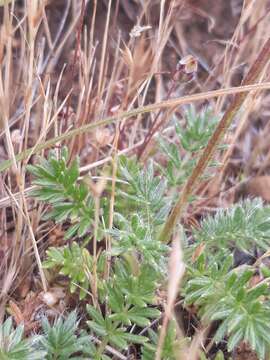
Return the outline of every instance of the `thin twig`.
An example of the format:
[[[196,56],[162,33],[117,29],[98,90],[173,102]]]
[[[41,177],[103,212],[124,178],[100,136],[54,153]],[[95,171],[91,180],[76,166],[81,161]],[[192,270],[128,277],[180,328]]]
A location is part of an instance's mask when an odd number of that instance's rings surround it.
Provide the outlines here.
[[[83,29],[83,23],[86,7],[86,5],[85,0],[81,0],[81,9],[79,19],[79,23],[77,28],[76,37],[76,45],[73,58],[70,69],[71,73],[71,79],[73,83],[75,76],[75,72],[77,60],[79,56],[80,49],[81,43],[81,36]],[[70,103],[71,99],[69,96],[68,100],[65,115],[65,120],[67,121],[68,116],[70,107]]]
[[[101,166],[112,161],[113,161],[113,156],[108,156],[104,158],[95,162],[85,165],[79,168],[79,171],[81,175],[90,171],[91,170]],[[11,195],[13,196],[7,196],[0,199],[0,209],[9,206],[13,201],[13,199],[18,199],[21,194],[21,193],[18,192]],[[133,145],[117,152],[117,156],[120,157],[118,156],[129,154],[133,152],[139,148],[145,140],[141,140]],[[30,194],[29,193],[36,189],[38,187],[35,185],[24,189],[23,192],[26,197]],[[174,126],[169,126],[161,132],[166,133],[174,129]],[[153,136],[156,138],[161,133],[157,133]],[[91,179],[95,179],[94,175]],[[82,177],[82,175],[79,179],[79,181]],[[117,181],[121,181],[118,178]],[[109,180],[109,178],[106,179]]]
[[[37,153],[44,149],[52,147],[57,143],[72,138],[77,135],[93,131],[95,128],[115,123],[125,118],[129,118],[140,114],[147,113],[163,108],[172,108],[181,105],[191,103],[195,101],[200,101],[230,94],[242,94],[257,90],[270,89],[270,82],[264,82],[266,83],[253,84],[211,91],[182,97],[160,102],[123,112],[114,116],[108,117],[96,122],[84,125],[41,143],[20,153],[15,156],[15,161],[20,161],[26,158],[31,154]],[[1,172],[9,168],[12,164],[12,160],[7,160],[0,163],[0,172]]]
[[[35,256],[40,275],[43,288],[43,291],[46,292],[47,290],[47,282],[45,274],[42,267],[42,264],[38,249],[37,244],[31,222],[27,206],[26,200],[22,192],[20,192],[23,202],[22,204],[23,208],[21,208],[21,204],[19,203],[14,199],[14,201],[18,209],[21,213],[27,224],[29,229],[29,232]],[[12,195],[9,191],[7,187],[7,190],[10,194],[11,197]]]
[[[183,254],[181,246],[181,240],[179,236],[176,236],[172,243],[171,253],[169,261],[169,270],[167,290],[167,302],[164,308],[164,315],[162,325],[159,336],[155,358],[155,360],[161,360],[162,356],[162,352],[165,339],[169,322],[173,316],[174,310],[174,306],[175,302],[179,289],[181,281],[185,271],[185,265],[183,261]],[[185,354],[187,349],[183,349]],[[183,333],[182,335],[183,339],[184,337]]]
[[[179,198],[167,220],[160,235],[160,240],[164,242],[170,241],[170,237],[184,209],[197,181],[203,173],[212,157],[217,147],[233,120],[235,116],[241,107],[248,95],[246,91],[245,93],[240,93],[235,96],[231,104],[223,116],[215,130],[191,174],[184,186]],[[270,39],[269,37],[257,58],[251,67],[243,83],[244,86],[254,83],[258,79],[268,63],[270,56]]]
[[[105,347],[106,351],[107,351],[113,355],[118,357],[119,359],[123,360],[127,360],[127,357],[123,355],[118,351],[112,347],[108,345],[106,346]],[[94,336],[90,336],[90,339],[94,341],[95,343],[100,344],[101,344],[101,341],[95,337]]]

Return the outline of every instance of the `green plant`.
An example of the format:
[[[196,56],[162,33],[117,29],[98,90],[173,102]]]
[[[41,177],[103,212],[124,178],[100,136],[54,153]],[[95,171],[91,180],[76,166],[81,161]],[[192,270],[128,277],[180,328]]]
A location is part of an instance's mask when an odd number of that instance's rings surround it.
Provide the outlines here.
[[[215,216],[208,216],[203,220],[199,229],[194,229],[193,233],[195,241],[192,247],[188,249],[187,260],[190,264],[188,268],[186,284],[184,288],[184,295],[185,303],[198,306],[198,314],[204,322],[209,323],[216,321],[220,323],[214,339],[217,343],[226,337],[228,341],[227,347],[230,352],[242,341],[247,342],[258,354],[262,360],[270,347],[269,326],[270,315],[269,300],[269,271],[262,271],[262,278],[260,283],[253,286],[251,280],[257,270],[254,266],[247,265],[235,267],[232,253],[237,249],[249,253],[253,253],[255,245],[259,251],[266,251],[269,247],[269,233],[270,227],[268,206],[263,206],[262,200],[256,199],[239,203],[228,209],[218,211]],[[191,250],[199,248],[203,249],[201,255],[197,258],[195,263],[191,261]]]
[[[169,247],[157,241],[153,228],[146,224],[145,225],[145,221],[136,214],[128,220],[122,216],[119,220],[119,229],[116,228],[111,231],[110,232],[113,237],[115,241],[112,252],[114,256],[126,254],[136,254],[141,259],[143,259],[143,263],[149,264],[153,267],[158,268],[162,267],[164,269],[165,264],[164,261],[165,260],[164,255],[169,251]]]
[[[167,162],[165,167],[159,166],[160,171],[168,180],[170,186],[174,186],[183,184],[190,174],[196,163],[198,157],[198,153],[206,146],[209,139],[212,134],[219,119],[219,117],[214,115],[212,108],[205,108],[198,112],[196,110],[194,106],[189,106],[185,112],[184,116],[186,124],[183,127],[176,121],[174,128],[177,140],[173,142],[168,141],[161,137],[159,140],[161,150],[166,157]],[[181,156],[181,146],[184,151]]]
[[[70,292],[73,293],[80,287],[80,299],[83,299],[86,295],[87,289],[88,291],[90,285],[88,275],[92,271],[93,267],[93,262],[92,258],[87,249],[80,247],[77,242],[73,242],[70,246],[58,247],[60,248],[51,247],[46,251],[47,257],[43,264],[43,268],[58,268],[59,274],[65,275],[70,278]]]
[[[127,261],[121,260],[116,262],[114,268],[114,279],[113,283],[109,284],[109,288],[116,286],[116,288],[121,288],[122,297],[126,304],[133,305],[140,308],[146,308],[148,304],[153,305],[157,303],[156,289],[157,289],[159,282],[159,273],[153,270],[149,265],[143,264],[138,268],[132,268],[133,263],[131,264]]]
[[[189,268],[188,280],[184,290],[185,303],[195,305],[199,307],[198,315],[208,324],[214,321],[220,321],[214,340],[219,343],[226,335],[228,339],[227,347],[228,351],[232,351],[240,341],[244,341],[250,344],[251,348],[257,352],[261,359],[264,359],[266,352],[270,345],[270,339],[269,335],[270,327],[270,308],[268,303],[269,291],[267,280],[252,286],[250,282],[255,270],[247,266],[240,269],[232,269],[233,261],[233,257],[229,255],[225,258],[221,264],[214,262],[207,264],[203,253],[198,259],[195,266]]]
[[[153,161],[150,161],[144,169],[141,168],[135,159],[129,159],[121,156],[119,163],[119,175],[126,183],[126,185],[118,188],[118,195],[121,200],[116,203],[116,210],[122,214],[138,213],[148,226],[152,227],[163,224],[170,208],[170,201],[166,195],[167,183],[164,179],[156,175]]]
[[[104,250],[99,253],[97,267],[98,278],[97,293],[99,306],[107,308],[110,313],[102,315],[102,311],[88,304],[89,319],[88,324],[92,334],[102,343],[95,348],[97,358],[106,356],[106,345],[115,346],[122,350],[126,349],[130,343],[144,344],[148,338],[132,333],[135,329],[137,333],[142,328],[150,325],[150,320],[159,317],[160,311],[154,306],[157,302],[155,293],[159,283],[166,272],[166,257],[169,247],[161,243],[157,239],[158,226],[163,223],[169,208],[168,202],[165,197],[166,183],[154,175],[154,166],[152,162],[144,170],[139,168],[136,162],[121,158],[120,173],[124,182],[122,187],[117,191],[117,195],[128,200],[129,210],[122,203],[116,202],[116,210],[113,230],[102,232],[112,237],[112,250],[109,254]],[[68,155],[65,149],[57,161],[57,153],[50,153],[48,161],[43,161],[42,165],[30,166],[29,170],[36,176],[34,183],[38,188],[31,194],[40,200],[48,201],[52,208],[49,214],[44,218],[51,218],[57,221],[76,221],[75,226],[80,226],[80,215],[88,213],[88,225],[91,230],[91,218],[92,204],[88,199],[88,195],[81,196],[82,185],[78,180],[78,161],[74,162],[68,167]],[[67,276],[71,279],[70,289],[72,293],[80,286],[80,298],[85,298],[92,289],[91,277],[93,273],[95,260],[86,247],[87,241],[82,246],[74,241],[71,245],[60,248],[53,247],[48,249],[44,267],[58,269],[59,273]],[[114,258],[109,278],[105,277],[104,264],[108,255]],[[68,238],[76,233],[68,228]],[[56,185],[51,192],[52,184]],[[54,197],[57,193],[57,203]],[[78,231],[77,235],[84,235]],[[73,224],[70,229],[75,229]]]
[[[121,321],[113,320],[111,316],[102,317],[104,316],[92,306],[88,305],[87,308],[89,315],[92,320],[88,321],[87,323],[90,329],[95,332],[98,336],[102,338],[103,346],[108,343],[122,350],[128,350],[128,343],[135,343],[142,344],[146,342],[147,338],[143,336],[137,335],[132,334],[127,331],[126,332],[126,328],[121,326]]]
[[[96,260],[91,253],[88,240],[82,243],[74,242],[61,248],[49,248],[44,266],[48,268],[56,268],[60,273],[69,277],[71,281],[70,289],[73,293],[77,286],[81,288],[80,297],[93,302],[87,305],[88,318],[87,323],[90,333],[96,344],[88,345],[93,359],[110,359],[110,346],[123,353],[132,347],[136,347],[144,360],[153,357],[157,346],[158,330],[150,324],[158,320],[160,315],[158,293],[163,287],[167,277],[167,258],[170,247],[158,240],[161,229],[166,220],[170,206],[167,183],[158,176],[158,168],[151,162],[143,169],[132,159],[121,158],[118,175],[121,181],[116,190],[115,215],[112,229],[97,229],[103,237],[110,236],[112,243],[110,254],[105,248],[101,248]],[[267,251],[269,244],[269,207],[263,205],[262,201],[257,199],[241,202],[228,209],[220,210],[213,216],[209,216],[202,220],[200,228],[192,230],[192,240],[185,244],[185,260],[187,267],[181,293],[185,307],[195,306],[197,318],[204,324],[209,326],[214,322],[217,330],[213,340],[216,342],[227,341],[227,351],[232,351],[242,342],[247,342],[262,360],[270,347],[270,340],[267,335],[269,330],[270,317],[269,296],[269,270],[266,265],[261,268],[262,279],[258,285],[252,285],[252,278],[257,270],[255,266],[237,266],[231,254],[236,250],[250,252],[255,246],[260,252]],[[74,229],[74,220],[77,227],[75,231],[68,229],[68,233],[81,236],[91,230],[94,216],[91,195],[86,193],[85,186],[78,178],[78,161],[68,166],[68,155],[65,149],[64,154],[57,160],[56,154],[50,154],[49,160],[39,165],[30,167],[31,172],[36,176],[35,183],[37,187],[33,195],[42,200],[47,200],[51,206],[50,218],[67,223]],[[175,324],[170,323],[163,347],[163,359],[176,359],[181,344],[175,331]],[[83,214],[88,214],[87,225],[83,232],[78,232]],[[106,215],[108,211],[106,201],[101,201],[104,218],[103,224],[107,224]],[[56,184],[51,194],[50,189],[51,181]],[[58,194],[58,204],[53,198],[54,193]],[[218,353],[215,358],[222,359],[223,353]],[[108,264],[110,257],[110,269],[106,271]],[[84,196],[80,195],[83,188]],[[94,272],[96,277],[93,281]]]
[[[162,353],[162,359],[171,360],[176,360],[180,359],[179,355],[181,350],[183,346],[183,342],[187,342],[187,339],[181,340],[178,339],[176,329],[176,324],[175,320],[171,320],[169,324],[164,342]],[[154,359],[157,347],[158,341],[158,332],[156,332],[150,328],[148,331],[148,335],[151,343],[147,343],[143,346],[142,353],[142,360],[150,360]]]
[[[35,177],[33,184],[39,187],[32,191],[32,196],[36,197],[38,200],[45,201],[51,205],[52,210],[44,215],[44,219],[53,219],[58,222],[70,221],[71,225],[64,237],[68,239],[76,235],[80,237],[84,236],[89,229],[93,218],[93,201],[89,190],[84,182],[79,180],[79,160],[75,159],[69,167],[68,164],[68,152],[65,146],[60,152],[52,151],[49,154],[48,160],[40,159],[40,165],[28,165],[28,169]]]
[[[113,277],[104,283],[104,288],[99,299],[100,304],[105,302],[110,312],[103,315],[101,311],[96,309],[88,304],[87,309],[90,319],[87,323],[92,332],[101,339],[103,345],[109,344],[123,350],[127,349],[129,343],[140,344],[144,344],[148,339],[143,336],[131,333],[132,328],[137,330],[137,333],[139,329],[150,325],[150,319],[157,319],[160,315],[160,311],[156,308],[150,305],[156,304],[156,297],[155,292],[157,285],[156,281],[157,277],[153,270],[149,266],[145,265],[136,270],[140,273],[134,274],[132,268],[127,261],[119,259],[113,269]]]
[[[46,356],[47,350],[43,351],[35,348],[35,344],[40,340],[40,337],[36,336],[26,339],[23,338],[24,326],[20,324],[15,330],[12,324],[12,319],[10,316],[4,323],[0,325],[0,360],[37,360],[42,359]]]
[[[167,262],[170,253],[181,253],[180,249],[171,252],[170,243],[172,236],[179,235],[175,225],[181,222],[187,204],[195,194],[207,194],[195,189],[196,181],[201,180],[218,147],[222,137],[249,96],[248,92],[270,88],[268,84],[256,84],[265,74],[270,52],[270,39],[267,39],[239,88],[217,90],[169,100],[170,95],[192,91],[195,72],[199,69],[198,79],[204,78],[197,60],[189,55],[180,60],[170,75],[167,56],[173,61],[173,49],[177,50],[178,24],[173,2],[161,1],[160,8],[158,29],[139,25],[138,19],[144,22],[152,19],[153,2],[134,2],[137,24],[130,33],[130,41],[123,47],[122,37],[109,36],[117,29],[118,15],[128,14],[128,25],[132,25],[133,17],[124,1],[112,2],[100,7],[98,2],[82,1],[71,8],[69,0],[59,9],[64,11],[59,24],[55,24],[54,5],[49,2],[20,1],[0,0],[2,22],[1,35],[1,103],[3,103],[1,153],[7,160],[0,164],[0,172],[12,167],[10,173],[4,174],[1,186],[13,201],[1,216],[1,225],[10,232],[3,239],[4,260],[0,262],[5,278],[1,294],[5,303],[11,293],[20,302],[21,292],[12,281],[18,273],[23,275],[25,253],[27,266],[32,255],[30,237],[44,292],[54,282],[47,284],[40,260],[43,256],[49,272],[66,276],[70,291],[80,288],[80,303],[76,293],[66,297],[67,310],[73,307],[76,300],[81,315],[89,302],[89,314],[84,316],[80,328],[88,329],[81,333],[76,316],[56,320],[53,325],[48,321],[43,340],[52,334],[52,342],[45,344],[52,357],[59,357],[64,344],[69,350],[65,357],[83,357],[81,349],[74,354],[71,344],[74,339],[80,342],[88,331],[95,345],[90,344],[89,356],[94,359],[121,358],[120,350],[126,358],[140,357],[151,340],[153,358],[159,343],[159,328],[173,310],[178,320],[178,308],[185,304],[192,318],[209,325],[210,330],[222,327],[228,318],[220,315],[213,321],[206,308],[216,302],[216,296],[224,302],[226,311],[233,310],[232,318],[239,311],[235,303],[241,299],[241,310],[253,303],[267,317],[269,296],[267,287],[269,272],[267,258],[268,236],[268,220],[249,224],[241,221],[242,234],[229,227],[225,235],[214,229],[214,237],[219,243],[208,241],[209,230],[203,235],[187,228],[188,248],[186,254],[187,269],[175,310],[169,307],[176,300],[171,290],[173,280],[172,261],[176,259],[171,255],[169,273]],[[178,132],[179,147],[173,149],[173,157],[179,149],[181,162],[171,164],[170,173],[155,163],[145,166],[135,163],[138,169],[129,180],[123,173],[130,168],[124,164],[120,182],[114,170],[103,193],[93,193],[79,176],[77,159],[70,163],[66,150],[55,152],[41,168],[29,168],[36,176],[36,196],[47,205],[37,208],[23,196],[29,185],[24,166],[33,160],[33,155],[65,142],[72,148],[72,158],[76,152],[83,154],[84,161],[99,160],[99,155],[112,155],[113,165],[118,166],[118,150],[123,153],[137,149],[142,136],[146,134],[143,145],[147,144],[167,122],[176,108],[194,101],[207,101],[231,93],[231,106],[222,101],[227,110],[213,132],[211,121],[198,121],[195,111]],[[246,44],[244,31],[250,31],[248,10],[245,23],[240,22],[241,39],[228,46],[228,55],[211,75],[210,83],[215,86],[220,84],[219,68],[238,68],[233,55]],[[175,358],[174,345],[179,339],[179,324],[170,322],[161,357]],[[67,242],[62,248],[50,248],[45,255],[52,221],[58,222]],[[252,266],[238,266],[229,254],[235,250],[252,251],[255,246],[255,254],[260,256]],[[168,86],[167,101],[134,109],[133,106],[159,98]],[[104,36],[99,50],[97,43],[100,18],[104,19]],[[234,336],[228,325],[222,336],[222,347]],[[231,304],[218,282],[222,281],[233,295]],[[225,276],[225,271],[232,276],[236,274],[236,289],[228,283],[232,279]],[[41,210],[51,222],[38,224]],[[210,290],[203,288],[202,277],[211,280]],[[89,137],[85,135],[95,129],[105,134]],[[41,287],[35,275],[33,290],[38,293]],[[113,343],[116,350],[107,345],[113,335],[120,335]],[[104,323],[95,321],[94,310],[103,318]],[[199,300],[193,294],[201,291],[205,295]],[[261,346],[269,347],[258,332]],[[98,331],[97,324],[106,330],[106,336]],[[224,356],[220,353],[204,355],[219,358]],[[90,23],[85,19],[89,11],[93,15]],[[62,341],[65,332],[72,342]],[[114,115],[102,120],[103,113]],[[251,30],[255,32],[263,26],[254,26]],[[107,20],[104,13],[99,14],[100,8],[107,12]],[[89,321],[90,331],[85,324],[86,316]],[[66,90],[61,87],[68,82],[70,86]],[[110,140],[114,132],[116,136],[112,145]],[[248,337],[243,339],[252,344],[252,338]],[[129,132],[137,136],[127,139]],[[238,226],[238,219],[233,219],[234,226]],[[250,300],[245,304],[242,294]],[[67,319],[71,324],[64,330]],[[64,69],[58,78],[59,68]],[[61,303],[56,305],[57,310],[61,309]],[[264,36],[254,36],[258,41]],[[30,320],[37,320],[34,313]],[[67,62],[66,70],[61,66]]]
[[[25,339],[24,336],[23,325],[19,325],[16,329],[13,328],[11,316],[0,326],[0,358],[4,360],[38,360],[43,359],[50,360],[85,359],[95,354],[95,348],[88,335],[84,332],[78,330],[78,324],[79,324],[75,310],[68,315],[66,319],[58,317],[51,325],[47,318],[42,320],[42,331],[40,335],[32,335]]]
[[[225,210],[221,209],[213,216],[207,216],[201,223],[200,229],[196,230],[194,228],[194,236],[196,239],[196,243],[202,243],[213,253],[220,251],[222,249],[239,249],[243,251],[251,253],[255,246],[260,250],[266,251],[269,249],[270,241],[270,206],[264,206],[262,200],[258,199],[253,200],[247,200],[234,205],[230,208]]]
[[[55,322],[51,325],[46,317],[42,322],[42,326],[43,334],[40,338],[39,347],[43,349],[47,352],[46,359],[47,360],[85,359],[94,351],[94,347],[91,343],[88,335],[83,333],[80,335],[76,335],[76,332],[78,332],[78,322],[76,312],[72,311],[65,320],[61,317],[60,317],[54,321]]]
[[[199,112],[197,112],[194,106],[190,105],[185,112],[186,126],[183,128],[176,124],[175,128],[181,144],[186,151],[191,153],[196,152],[202,149],[207,145],[208,141],[214,130],[218,122],[219,118],[218,116],[215,116],[212,109],[207,107],[203,109]]]

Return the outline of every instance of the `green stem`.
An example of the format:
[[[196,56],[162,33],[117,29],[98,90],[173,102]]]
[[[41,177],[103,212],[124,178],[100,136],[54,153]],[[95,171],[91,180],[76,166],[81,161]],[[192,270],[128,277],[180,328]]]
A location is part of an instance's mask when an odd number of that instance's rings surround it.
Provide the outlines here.
[[[100,356],[104,353],[104,351],[108,343],[108,339],[109,338],[105,337],[100,344],[97,351],[97,355]]]
[[[99,121],[82,126],[67,132],[63,134],[48,140],[33,147],[23,151],[15,156],[15,161],[20,161],[25,159],[28,157],[45,149],[53,146],[57,143],[67,140],[81,134],[89,132],[100,126],[108,125],[112,123],[116,123],[125,118],[129,118],[140,114],[152,112],[161,108],[172,108],[177,106],[194,102],[213,98],[229,94],[243,93],[255,90],[270,89],[270,83],[263,83],[261,84],[256,84],[212,91],[191,95],[184,96],[184,97],[167,100],[157,103],[141,107],[124,112],[111,117],[108,117]],[[0,173],[12,166],[13,162],[9,159],[0,163]]]
[[[159,238],[163,242],[169,242],[174,229],[185,207],[197,181],[203,173],[213,156],[215,151],[227,130],[231,124],[235,116],[243,104],[248,95],[247,91],[235,95],[231,104],[223,116],[216,128],[208,143],[186,183],[183,188],[179,198],[167,219]],[[268,38],[257,58],[251,67],[243,82],[243,87],[251,84],[258,80],[263,72],[270,58],[270,38]]]

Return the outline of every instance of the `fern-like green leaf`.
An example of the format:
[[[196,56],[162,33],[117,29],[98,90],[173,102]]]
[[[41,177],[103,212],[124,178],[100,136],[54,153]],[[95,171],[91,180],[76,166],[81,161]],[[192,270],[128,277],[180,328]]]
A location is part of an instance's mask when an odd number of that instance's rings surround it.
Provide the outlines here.
[[[15,330],[12,324],[12,319],[10,316],[0,327],[0,360],[37,360],[44,359],[47,353],[47,349],[41,350],[35,348],[35,343],[41,338],[36,336],[24,340],[23,335],[24,329],[23,325],[19,325]]]
[[[221,249],[233,249],[237,248],[250,254],[256,245],[260,250],[268,250],[270,245],[270,206],[263,206],[263,202],[259,199],[254,200],[247,200],[241,203],[239,203],[227,209],[218,211],[215,216],[208,216],[202,221],[200,229],[194,231],[194,236],[197,242],[204,243],[207,248],[206,250],[212,253],[218,252]]]

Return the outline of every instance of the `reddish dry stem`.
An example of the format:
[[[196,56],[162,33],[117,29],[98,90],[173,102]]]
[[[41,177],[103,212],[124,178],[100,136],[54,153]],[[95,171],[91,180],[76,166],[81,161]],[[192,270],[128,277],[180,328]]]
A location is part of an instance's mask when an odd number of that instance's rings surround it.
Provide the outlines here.
[[[210,139],[190,177],[188,179],[182,191],[180,196],[166,222],[160,236],[160,240],[164,242],[169,242],[173,231],[182,213],[190,195],[191,195],[195,185],[200,176],[201,176],[208,165],[216,149],[225,133],[231,124],[235,115],[236,115],[249,93],[239,93],[234,96],[233,101],[223,116]],[[259,78],[268,62],[270,57],[270,39],[269,37],[257,58],[251,67],[242,84],[243,86],[252,84]]]

